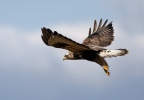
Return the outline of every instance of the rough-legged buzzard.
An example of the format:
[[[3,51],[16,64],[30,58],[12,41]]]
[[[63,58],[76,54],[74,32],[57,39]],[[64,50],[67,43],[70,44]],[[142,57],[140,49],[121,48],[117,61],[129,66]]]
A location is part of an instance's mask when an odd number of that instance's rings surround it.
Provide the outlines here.
[[[50,29],[46,29],[44,26],[42,29],[42,33],[43,35],[41,36],[43,41],[46,45],[64,49],[69,50],[69,52],[64,56],[63,60],[73,60],[84,59],[90,61],[95,62],[101,66],[103,66],[102,67],[107,75],[110,75],[109,68],[109,67],[105,59],[103,58],[110,57],[122,56],[128,53],[128,50],[124,49],[108,50],[103,47],[105,47],[111,44],[114,39],[113,32],[114,34],[114,30],[112,26],[112,22],[107,25],[106,25],[108,20],[105,21],[103,25],[102,24],[102,18],[99,23],[99,24],[97,28],[97,23],[95,19],[94,24],[93,30],[91,33],[91,27],[89,30],[88,37],[84,40],[82,44],[76,42],[60,34],[55,31],[53,33]]]

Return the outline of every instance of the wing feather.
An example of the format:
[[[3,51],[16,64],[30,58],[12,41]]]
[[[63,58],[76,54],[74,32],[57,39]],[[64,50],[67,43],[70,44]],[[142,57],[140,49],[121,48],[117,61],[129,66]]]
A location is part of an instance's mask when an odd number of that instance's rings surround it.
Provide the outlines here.
[[[104,22],[104,23],[102,27],[103,28],[106,26],[108,19]]]
[[[95,31],[97,27],[97,23],[96,20],[94,21],[93,32]]]
[[[105,21],[103,25],[102,24],[102,18],[99,23],[97,30],[96,27],[95,23],[96,25],[96,21],[95,19],[94,24],[93,33],[86,38],[83,42],[82,44],[89,47],[90,48],[97,51],[98,50],[104,49],[102,48],[105,47],[111,44],[114,39],[113,32],[114,34],[114,28],[113,30],[112,22],[107,25],[106,25],[108,20]]]
[[[97,29],[97,30],[94,31],[99,31],[100,27],[101,29],[102,22],[102,18],[99,23],[99,25]]]
[[[92,35],[91,34],[91,28],[89,28],[89,35],[88,36]]]
[[[73,52],[77,52],[85,50],[90,50],[90,48],[76,42],[60,34],[59,35],[56,31],[52,32],[50,29],[46,29],[45,27],[43,28],[42,29],[42,34],[44,35],[41,36],[43,41],[46,45],[55,47],[56,48],[60,48],[68,50]]]

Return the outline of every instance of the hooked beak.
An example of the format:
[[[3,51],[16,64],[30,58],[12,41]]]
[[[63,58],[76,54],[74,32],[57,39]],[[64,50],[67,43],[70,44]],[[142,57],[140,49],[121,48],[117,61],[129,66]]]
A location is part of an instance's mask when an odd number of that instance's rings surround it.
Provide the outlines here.
[[[65,56],[63,59],[63,61],[67,59]]]

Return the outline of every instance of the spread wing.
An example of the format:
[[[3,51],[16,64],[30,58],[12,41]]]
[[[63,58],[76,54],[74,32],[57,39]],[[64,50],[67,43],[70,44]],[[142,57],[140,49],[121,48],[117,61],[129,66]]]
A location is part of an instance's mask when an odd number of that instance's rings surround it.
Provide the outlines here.
[[[89,47],[90,48],[97,51],[98,50],[104,49],[102,48],[105,47],[111,44],[114,39],[113,32],[114,34],[114,30],[112,26],[112,22],[107,25],[106,25],[108,20],[105,21],[103,25],[102,24],[102,18],[99,23],[98,27],[97,28],[97,23],[95,19],[94,24],[93,31],[91,34],[91,27],[89,30],[89,36],[84,40],[82,44]]]
[[[73,52],[77,52],[85,50],[90,50],[90,48],[76,42],[62,35],[57,33],[56,31],[52,32],[50,29],[42,28],[41,31],[42,29],[42,34],[44,35],[41,36],[43,41],[46,45],[55,47],[56,48],[60,48],[68,50]]]

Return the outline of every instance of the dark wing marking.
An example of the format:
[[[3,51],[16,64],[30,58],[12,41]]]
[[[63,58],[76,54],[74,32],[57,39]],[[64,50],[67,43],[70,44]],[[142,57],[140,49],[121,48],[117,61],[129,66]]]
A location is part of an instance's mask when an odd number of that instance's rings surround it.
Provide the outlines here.
[[[56,31],[52,32],[50,29],[42,28],[41,31],[42,29],[42,34],[44,35],[41,36],[44,43],[49,46],[53,46],[53,47],[65,49],[73,52],[77,52],[85,50],[90,50],[90,48],[76,42],[62,35],[57,33]]]
[[[114,30],[112,26],[112,22],[107,25],[106,25],[108,20],[105,21],[103,25],[102,24],[102,18],[99,23],[98,28],[97,27],[97,23],[95,19],[94,24],[92,35],[89,31],[89,36],[84,40],[82,44],[89,47],[90,48],[94,50],[99,50],[103,48],[101,47],[105,47],[111,44],[111,43],[114,39],[113,32],[114,34]]]

